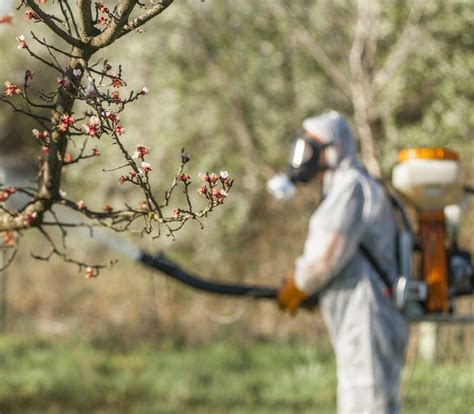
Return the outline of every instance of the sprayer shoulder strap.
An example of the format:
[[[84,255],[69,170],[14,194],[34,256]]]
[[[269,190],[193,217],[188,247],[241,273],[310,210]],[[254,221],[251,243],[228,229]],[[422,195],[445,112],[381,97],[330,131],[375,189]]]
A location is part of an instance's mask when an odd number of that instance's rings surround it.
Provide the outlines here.
[[[359,250],[369,262],[376,271],[390,293],[392,292],[392,284],[389,276],[385,269],[381,266],[379,262],[369,249],[365,245],[361,244],[359,246]]]

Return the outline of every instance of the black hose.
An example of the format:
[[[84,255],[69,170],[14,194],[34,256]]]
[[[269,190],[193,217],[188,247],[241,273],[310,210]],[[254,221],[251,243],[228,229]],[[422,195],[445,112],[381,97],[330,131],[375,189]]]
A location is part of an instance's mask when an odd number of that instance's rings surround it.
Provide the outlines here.
[[[139,260],[144,264],[157,270],[167,275],[180,282],[199,290],[220,295],[237,296],[249,297],[259,299],[276,299],[278,288],[255,285],[248,285],[220,282],[204,279],[200,276],[188,273],[161,253],[156,256],[152,256],[143,252]],[[316,295],[312,295],[301,304],[302,307],[309,308],[315,307],[318,303],[318,299]]]

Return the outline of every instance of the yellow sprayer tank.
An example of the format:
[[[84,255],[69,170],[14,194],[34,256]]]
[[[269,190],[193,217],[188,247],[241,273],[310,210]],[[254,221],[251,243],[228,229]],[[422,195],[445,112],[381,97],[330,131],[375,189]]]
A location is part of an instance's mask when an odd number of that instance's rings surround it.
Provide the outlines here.
[[[447,263],[445,245],[445,224],[444,207],[461,202],[463,194],[463,176],[458,154],[453,151],[442,148],[412,148],[402,150],[399,154],[397,163],[392,172],[392,184],[403,196],[417,208],[419,223],[419,237],[422,247],[422,276],[428,287],[428,295],[425,305],[427,310],[431,312],[447,312],[448,305]]]

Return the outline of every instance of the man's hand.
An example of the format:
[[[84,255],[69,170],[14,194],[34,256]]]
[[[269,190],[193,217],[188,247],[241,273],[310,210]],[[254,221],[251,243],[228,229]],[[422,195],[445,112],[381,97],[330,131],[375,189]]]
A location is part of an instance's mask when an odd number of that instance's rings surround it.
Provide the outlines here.
[[[294,279],[292,275],[288,275],[285,280],[284,284],[279,290],[277,294],[277,300],[279,305],[281,309],[286,310],[293,314],[294,314],[300,305],[303,300],[307,298],[307,295],[296,287]]]

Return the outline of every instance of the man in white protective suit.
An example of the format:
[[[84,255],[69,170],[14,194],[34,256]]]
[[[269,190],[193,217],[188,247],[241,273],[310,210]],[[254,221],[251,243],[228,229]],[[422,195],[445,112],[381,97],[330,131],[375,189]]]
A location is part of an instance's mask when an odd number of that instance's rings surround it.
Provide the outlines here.
[[[392,414],[400,412],[399,394],[401,373],[408,336],[408,323],[396,308],[390,295],[390,283],[397,277],[396,260],[396,224],[389,200],[380,184],[369,176],[357,159],[354,141],[350,128],[343,116],[334,111],[304,120],[302,134],[295,139],[290,156],[288,174],[275,177],[268,182],[268,189],[281,199],[289,199],[295,192],[294,183],[310,181],[314,176],[322,180],[323,200],[311,218],[303,254],[296,259],[294,275],[287,278],[278,295],[279,305],[294,313],[304,299],[315,293],[319,293],[321,311],[336,355],[338,386],[337,397],[338,413]]]

